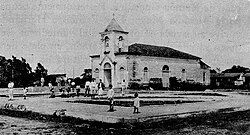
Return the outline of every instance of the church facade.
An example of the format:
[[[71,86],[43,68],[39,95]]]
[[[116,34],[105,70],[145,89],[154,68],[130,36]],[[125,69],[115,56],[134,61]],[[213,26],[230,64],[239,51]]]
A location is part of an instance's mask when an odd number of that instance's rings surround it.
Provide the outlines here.
[[[109,24],[103,32],[100,32],[102,49],[101,54],[94,55],[90,56],[91,58],[92,77],[99,81],[101,78],[107,88],[110,83],[115,87],[121,87],[121,83],[124,79],[127,84],[130,82],[136,82],[140,83],[147,82],[152,78],[161,78],[163,87],[169,87],[170,84],[169,79],[171,77],[175,77],[180,79],[184,81],[190,80],[208,85],[210,82],[210,67],[203,62],[200,57],[199,57],[186,53],[167,47],[151,45],[137,43],[129,45],[127,39],[129,32],[124,31],[117,22],[114,17]]]

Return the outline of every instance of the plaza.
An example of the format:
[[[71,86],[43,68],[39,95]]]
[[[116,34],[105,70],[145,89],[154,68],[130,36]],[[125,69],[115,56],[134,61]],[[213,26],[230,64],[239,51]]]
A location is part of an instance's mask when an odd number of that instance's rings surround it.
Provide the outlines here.
[[[207,92],[195,92],[173,91],[138,91],[139,94],[141,105],[139,114],[133,114],[133,107],[125,104],[127,104],[133,101],[134,90],[127,90],[126,94],[123,98],[120,92],[116,90],[114,99],[115,103],[115,112],[108,112],[109,106],[104,102],[107,102],[106,95],[100,98],[96,98],[84,97],[85,96],[64,98],[58,97],[61,92],[56,92],[57,98],[49,98],[49,93],[48,89],[44,88],[44,91],[39,91],[29,92],[28,94],[27,100],[24,100],[20,90],[16,89],[14,91],[14,101],[8,101],[7,95],[7,90],[2,90],[0,94],[1,96],[1,109],[7,109],[3,107],[7,103],[14,105],[12,106],[24,105],[27,111],[35,112],[40,114],[51,115],[57,110],[65,109],[65,116],[82,119],[83,120],[100,122],[105,123],[128,123],[132,124],[144,122],[161,121],[169,119],[175,119],[202,114],[208,114],[214,112],[218,112],[222,113],[227,112],[234,112],[248,110],[250,109],[249,102],[250,102],[249,95],[245,94],[240,94],[237,92],[215,92],[211,91]]]

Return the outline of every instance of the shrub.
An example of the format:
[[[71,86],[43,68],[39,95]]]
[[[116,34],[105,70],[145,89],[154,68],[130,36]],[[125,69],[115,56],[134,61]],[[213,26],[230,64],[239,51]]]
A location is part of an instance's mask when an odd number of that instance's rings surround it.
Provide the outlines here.
[[[162,79],[160,78],[150,78],[149,83],[149,87],[150,87],[154,89],[158,89],[158,90],[163,88]]]
[[[201,83],[195,82],[192,83],[188,82],[181,82],[180,85],[180,90],[185,91],[205,91],[206,90],[206,86]]]
[[[130,89],[134,89],[139,90],[140,88],[140,84],[137,82],[129,82],[128,85],[129,90]]]
[[[175,90],[180,90],[180,84],[176,77],[170,77],[169,79],[170,85],[170,89]]]
[[[175,77],[170,77],[170,88],[173,90],[188,91],[205,91],[207,87],[201,83],[196,82],[192,81],[184,81],[182,82]]]

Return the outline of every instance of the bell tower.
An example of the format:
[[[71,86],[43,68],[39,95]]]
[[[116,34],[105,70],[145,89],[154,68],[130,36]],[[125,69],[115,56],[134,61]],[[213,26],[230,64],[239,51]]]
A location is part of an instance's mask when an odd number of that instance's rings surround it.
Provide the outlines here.
[[[115,55],[115,54],[125,52],[129,51],[128,50],[127,38],[128,32],[124,31],[114,18],[113,16],[113,18],[103,32],[100,32],[101,37],[101,41],[102,51],[100,55],[100,60],[99,65],[100,72],[99,74],[105,84],[105,86],[107,86],[112,83],[113,87],[117,87],[118,86],[117,81],[117,75],[118,77],[117,71],[118,73],[117,61]]]
[[[101,37],[101,41],[102,47],[103,48],[102,53],[106,54],[113,55],[114,53],[127,52],[127,38],[128,32],[124,31],[114,18],[113,18],[103,32],[100,32]]]

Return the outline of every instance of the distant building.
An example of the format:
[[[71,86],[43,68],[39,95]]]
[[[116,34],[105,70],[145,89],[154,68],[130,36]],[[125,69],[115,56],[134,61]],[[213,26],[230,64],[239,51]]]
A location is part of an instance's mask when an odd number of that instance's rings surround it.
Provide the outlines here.
[[[47,75],[45,81],[46,79],[47,83],[51,82],[54,86],[59,85],[57,84],[61,85],[61,83],[64,79],[66,76],[66,74],[49,74],[51,75]]]
[[[214,88],[228,88],[232,89],[235,88],[239,88],[239,86],[242,88],[250,88],[250,73],[211,73],[211,87]]]
[[[144,44],[137,43],[129,45],[127,36],[129,32],[124,31],[116,21],[114,17],[109,24],[103,32],[100,32],[101,38],[100,42],[102,46],[101,54],[91,56],[92,76],[94,78],[97,80],[102,79],[106,87],[111,84],[115,87],[120,87],[123,79],[128,83],[133,82],[139,82],[137,83],[148,82],[152,78],[161,78],[163,87],[169,87],[169,77],[177,77],[183,81],[187,80],[191,80],[202,83],[208,85],[210,82],[210,67],[203,62],[200,57],[199,57],[186,53],[167,47]]]
[[[243,74],[244,81],[243,85],[246,86],[244,87],[249,89],[250,87],[250,73],[247,73]]]

